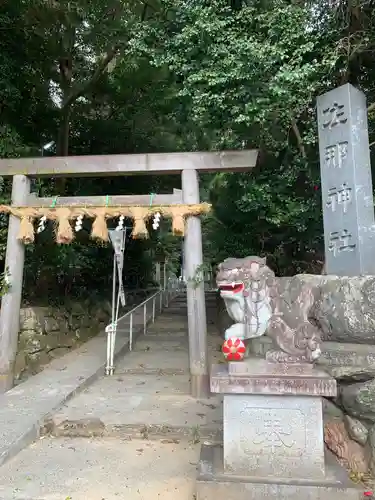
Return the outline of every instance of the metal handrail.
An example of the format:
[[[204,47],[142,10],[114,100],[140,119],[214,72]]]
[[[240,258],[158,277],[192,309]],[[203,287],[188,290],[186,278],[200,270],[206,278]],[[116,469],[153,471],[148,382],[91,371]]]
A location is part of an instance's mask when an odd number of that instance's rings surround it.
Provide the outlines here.
[[[105,330],[107,334],[107,362],[105,372],[108,375],[113,375],[114,371],[114,357],[117,329],[119,325],[129,319],[129,350],[132,351],[133,343],[133,334],[136,328],[143,328],[143,334],[147,335],[147,325],[150,321],[153,323],[157,314],[162,312],[163,306],[168,307],[171,299],[180,292],[178,278],[168,280],[168,288],[159,290],[119,318],[115,322],[108,325]],[[142,310],[143,308],[143,320],[141,325],[134,325],[134,316]],[[149,317],[147,313],[147,305],[152,302],[152,311]]]

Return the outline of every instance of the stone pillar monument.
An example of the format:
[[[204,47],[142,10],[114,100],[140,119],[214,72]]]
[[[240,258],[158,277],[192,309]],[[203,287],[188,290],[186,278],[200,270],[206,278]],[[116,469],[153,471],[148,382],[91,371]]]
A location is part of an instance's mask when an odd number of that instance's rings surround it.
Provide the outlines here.
[[[317,102],[318,125],[323,211],[326,273],[340,276],[375,275],[375,229],[373,196],[367,119],[367,108],[365,95],[350,84],[346,84],[319,97]]]

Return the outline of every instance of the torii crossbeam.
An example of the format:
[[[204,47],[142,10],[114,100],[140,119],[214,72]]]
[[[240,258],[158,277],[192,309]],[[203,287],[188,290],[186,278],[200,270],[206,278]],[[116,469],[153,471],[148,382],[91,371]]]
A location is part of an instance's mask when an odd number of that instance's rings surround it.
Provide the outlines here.
[[[236,151],[157,154],[85,156],[65,157],[48,157],[21,159],[0,159],[0,176],[13,176],[12,204],[16,206],[31,206],[41,202],[30,195],[30,177],[75,177],[90,176],[95,177],[108,176],[181,174],[182,200],[184,204],[199,204],[199,187],[198,172],[231,172],[249,171],[256,166],[258,158],[258,150],[242,150]],[[203,263],[201,223],[199,216],[188,216],[185,225],[185,267],[184,274],[187,279],[187,292],[189,343],[189,357],[192,395],[197,398],[205,398],[209,396],[209,378],[207,332],[204,284],[193,279]],[[12,388],[14,363],[17,350],[24,261],[24,245],[17,240],[20,222],[18,218],[11,214],[9,222],[6,257],[6,265],[11,277],[11,286],[9,291],[2,299],[0,318],[0,393]],[[59,198],[59,202],[73,205],[82,202],[79,198]],[[99,200],[91,200],[94,205]],[[47,205],[51,200],[45,199]]]

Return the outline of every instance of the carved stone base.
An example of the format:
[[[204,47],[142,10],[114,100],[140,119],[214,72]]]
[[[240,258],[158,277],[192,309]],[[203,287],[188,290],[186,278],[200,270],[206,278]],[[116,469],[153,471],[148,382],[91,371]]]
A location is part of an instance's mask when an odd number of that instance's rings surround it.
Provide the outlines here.
[[[288,479],[292,478],[297,479],[312,478],[319,480],[325,478],[322,406],[321,397],[288,395],[278,396],[271,395],[225,394],[223,404],[223,413],[224,469],[227,474],[235,474]]]
[[[315,369],[311,364],[292,364],[272,363],[259,359],[251,359],[244,362],[231,362],[226,365],[214,365],[211,374],[211,392],[224,394],[223,403],[223,439],[224,445],[223,458],[225,474],[249,475],[253,477],[295,479],[313,478],[318,481],[325,477],[322,405],[322,396],[333,397],[337,394],[336,381],[326,373]]]
[[[270,362],[275,363],[301,364],[306,363],[311,364],[311,363],[307,358],[306,356],[294,356],[287,353],[283,351],[277,350],[272,350],[267,352],[266,356],[266,360]]]
[[[210,382],[211,392],[226,394],[242,394],[262,395],[266,396],[271,395],[279,396],[284,394],[288,395],[305,396],[309,395],[314,396],[335,397],[337,392],[336,381],[325,372],[317,369],[312,364],[295,364],[271,363],[259,358],[251,358],[241,362],[232,362],[212,366]]]
[[[337,393],[336,381],[326,373],[318,370],[311,364],[270,363],[261,359],[250,359],[243,362],[231,362],[226,365],[214,365],[211,374],[211,392],[224,394],[223,409],[223,447],[203,446],[198,471],[197,500],[303,500],[359,500],[363,492],[346,479],[346,472],[339,476],[326,461],[323,434],[322,397],[334,397]]]
[[[228,474],[224,471],[223,456],[223,447],[202,445],[197,479],[196,500],[302,500],[306,499],[313,500],[359,500],[363,498],[363,490],[348,479],[346,472],[335,460],[331,455],[327,454],[325,464],[326,474],[324,478],[318,480],[310,477],[303,479],[294,479],[251,477],[250,475]]]

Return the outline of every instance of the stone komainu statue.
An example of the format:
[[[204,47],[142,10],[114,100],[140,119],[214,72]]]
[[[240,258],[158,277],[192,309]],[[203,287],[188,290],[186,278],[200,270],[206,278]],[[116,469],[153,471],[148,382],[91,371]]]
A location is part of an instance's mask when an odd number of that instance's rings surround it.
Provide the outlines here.
[[[242,259],[232,258],[227,259],[219,265],[216,279],[220,294],[225,303],[228,314],[235,323],[225,331],[225,339],[236,337],[244,340],[259,337],[265,334],[271,338],[279,349],[267,353],[267,359],[271,361],[284,362],[313,362],[321,355],[320,344],[320,331],[308,319],[309,312],[314,304],[314,296],[309,286],[304,284],[290,296],[290,290],[286,291],[281,289],[280,280],[266,264],[266,260],[256,256],[250,256]]]

